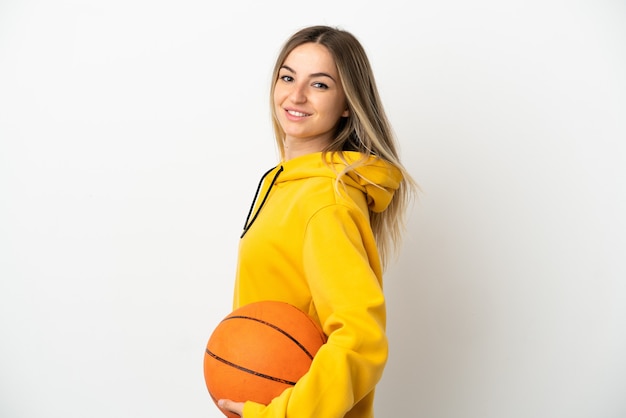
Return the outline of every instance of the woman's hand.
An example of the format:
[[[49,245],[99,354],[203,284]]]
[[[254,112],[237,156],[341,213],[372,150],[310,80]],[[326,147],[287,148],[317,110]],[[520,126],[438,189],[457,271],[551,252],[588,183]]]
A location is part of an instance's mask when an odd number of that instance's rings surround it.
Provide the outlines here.
[[[242,416],[244,403],[242,402],[235,402],[231,400],[225,399],[220,399],[217,404],[221,408],[239,415],[240,416]]]

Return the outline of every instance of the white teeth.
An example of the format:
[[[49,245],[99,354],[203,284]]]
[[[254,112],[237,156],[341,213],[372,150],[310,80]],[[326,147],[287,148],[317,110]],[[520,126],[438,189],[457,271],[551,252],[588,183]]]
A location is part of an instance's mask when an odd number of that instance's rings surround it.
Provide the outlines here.
[[[287,112],[292,115],[294,116],[301,117],[307,116],[307,114],[295,111],[289,110]]]

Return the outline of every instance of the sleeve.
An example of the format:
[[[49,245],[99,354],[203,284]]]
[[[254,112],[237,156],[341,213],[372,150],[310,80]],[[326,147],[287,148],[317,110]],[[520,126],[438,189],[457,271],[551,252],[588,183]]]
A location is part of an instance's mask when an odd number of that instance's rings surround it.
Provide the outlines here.
[[[296,418],[342,417],[358,402],[373,391],[381,377],[388,356],[388,344],[385,332],[386,311],[381,279],[372,268],[372,257],[376,257],[375,265],[379,265],[378,256],[368,220],[359,212],[341,205],[334,205],[321,210],[311,218],[305,234],[303,252],[303,264],[313,300],[324,331],[328,337],[328,341],[317,353],[308,372],[293,387],[288,389],[266,406],[250,402],[245,402],[243,418]]]

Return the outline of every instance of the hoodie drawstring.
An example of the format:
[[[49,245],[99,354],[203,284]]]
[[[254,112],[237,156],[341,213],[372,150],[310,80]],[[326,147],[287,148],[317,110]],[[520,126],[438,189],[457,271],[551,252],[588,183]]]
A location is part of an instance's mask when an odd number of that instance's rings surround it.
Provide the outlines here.
[[[264,179],[270,172],[277,167],[274,167],[263,174],[260,180],[247,216],[244,224],[244,228],[240,238],[244,238],[243,237],[256,219],[260,211],[267,199],[271,190],[277,179],[279,175],[283,170],[283,166],[280,166],[274,177],[271,182],[268,189],[263,198],[252,220],[248,223]]]

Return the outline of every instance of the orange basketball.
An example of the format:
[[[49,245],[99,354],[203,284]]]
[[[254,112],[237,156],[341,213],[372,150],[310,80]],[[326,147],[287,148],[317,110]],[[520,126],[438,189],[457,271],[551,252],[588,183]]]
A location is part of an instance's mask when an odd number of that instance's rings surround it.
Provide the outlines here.
[[[326,337],[318,324],[304,312],[286,302],[272,301],[260,301],[236,309],[223,319],[213,331],[207,343],[204,359],[204,375],[207,388],[214,402],[220,399],[229,399],[239,402],[249,400],[267,405],[271,400],[296,383],[308,370],[317,351],[326,341]],[[238,416],[222,410],[225,415],[231,418]]]

